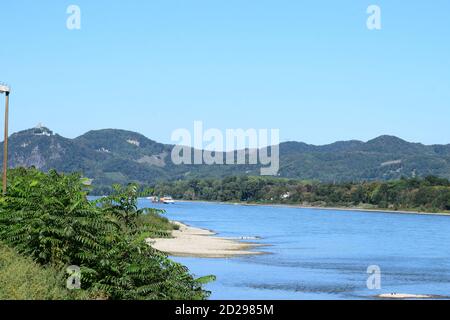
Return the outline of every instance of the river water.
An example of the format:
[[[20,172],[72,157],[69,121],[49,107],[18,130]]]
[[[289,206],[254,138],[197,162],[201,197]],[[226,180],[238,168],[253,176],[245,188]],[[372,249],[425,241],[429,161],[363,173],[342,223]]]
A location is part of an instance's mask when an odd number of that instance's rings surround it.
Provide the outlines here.
[[[270,206],[256,206],[195,202],[178,202],[173,205],[156,205],[142,199],[139,205],[166,209],[166,217],[194,226],[213,230],[223,237],[260,237],[256,242],[267,246],[257,249],[268,254],[231,258],[210,259],[204,258],[172,258],[187,266],[195,276],[214,274],[218,280],[205,287],[212,292],[211,299],[367,299],[383,293],[407,293],[411,294],[450,295],[450,216],[421,215],[388,213],[308,209]],[[381,289],[368,289],[367,282],[370,275],[366,272],[369,266],[378,266],[380,270]]]

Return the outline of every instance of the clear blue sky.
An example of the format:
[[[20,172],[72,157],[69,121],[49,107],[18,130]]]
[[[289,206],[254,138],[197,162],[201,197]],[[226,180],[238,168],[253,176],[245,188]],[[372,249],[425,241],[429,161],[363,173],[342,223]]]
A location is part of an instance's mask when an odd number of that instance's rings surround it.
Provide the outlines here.
[[[350,139],[367,140],[382,134],[393,134],[408,140],[427,143],[450,143],[450,0],[418,1],[368,1],[231,0],[73,1],[14,0],[2,2],[0,9],[0,80],[12,84],[11,107],[11,132],[33,127],[40,121],[61,135],[75,137],[90,129],[119,128],[137,131],[157,141],[169,142],[172,131],[178,128],[193,128],[193,120],[202,120],[207,128],[280,128],[281,140],[295,140],[318,144]],[[366,27],[366,10],[369,4],[378,4],[382,10],[382,31],[369,31]],[[71,31],[66,28],[66,9],[69,4],[80,5],[82,30]]]

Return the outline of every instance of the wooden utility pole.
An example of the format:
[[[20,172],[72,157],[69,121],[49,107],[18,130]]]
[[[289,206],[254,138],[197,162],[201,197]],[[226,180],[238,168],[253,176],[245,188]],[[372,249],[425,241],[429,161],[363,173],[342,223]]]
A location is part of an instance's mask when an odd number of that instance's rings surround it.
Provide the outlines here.
[[[4,137],[4,148],[3,169],[3,185],[2,183],[3,194],[6,194],[7,190],[7,180],[8,158],[8,129],[9,107],[9,100],[10,88],[6,85],[4,85],[0,83],[0,93],[5,93],[5,116]]]
[[[3,194],[6,194],[7,190],[7,180],[8,158],[8,129],[9,107],[9,91],[5,92],[5,115],[4,136],[4,148],[3,169]]]

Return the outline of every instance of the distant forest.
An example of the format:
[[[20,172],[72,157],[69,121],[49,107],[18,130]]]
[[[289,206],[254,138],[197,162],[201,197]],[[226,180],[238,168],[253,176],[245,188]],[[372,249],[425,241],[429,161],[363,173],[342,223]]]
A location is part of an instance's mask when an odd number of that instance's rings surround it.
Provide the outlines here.
[[[157,196],[172,195],[175,199],[229,202],[238,202],[268,204],[293,204],[306,206],[329,207],[348,207],[370,209],[413,210],[428,212],[450,210],[450,183],[448,179],[431,176],[424,178],[403,178],[394,181],[380,182],[342,183],[335,184],[331,183],[308,182],[290,179],[259,177],[238,176],[221,179],[202,179],[182,180],[174,182],[162,182],[158,184],[149,192]]]

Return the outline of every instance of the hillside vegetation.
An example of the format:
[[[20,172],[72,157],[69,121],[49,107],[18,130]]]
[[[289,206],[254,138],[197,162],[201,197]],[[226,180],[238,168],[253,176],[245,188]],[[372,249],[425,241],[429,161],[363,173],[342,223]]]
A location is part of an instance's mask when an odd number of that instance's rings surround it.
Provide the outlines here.
[[[122,130],[110,129],[91,131],[74,139],[67,139],[44,127],[26,130],[13,134],[10,139],[9,163],[13,167],[35,167],[43,171],[55,169],[61,172],[79,172],[89,178],[93,179],[94,193],[100,195],[112,193],[111,185],[116,183],[123,184],[133,182],[143,185],[152,185],[161,181],[173,181],[185,179],[225,178],[231,176],[258,176],[261,168],[257,165],[174,165],[171,160],[171,152],[174,146],[155,142],[138,133]],[[355,141],[343,141],[321,146],[317,146],[299,142],[286,142],[280,144],[280,166],[279,177],[284,178],[336,183],[347,182],[380,181],[396,180],[402,177],[412,178],[432,175],[444,178],[450,178],[450,145],[426,145],[408,142],[393,136],[381,136],[367,142]],[[0,156],[3,149],[0,145]]]

